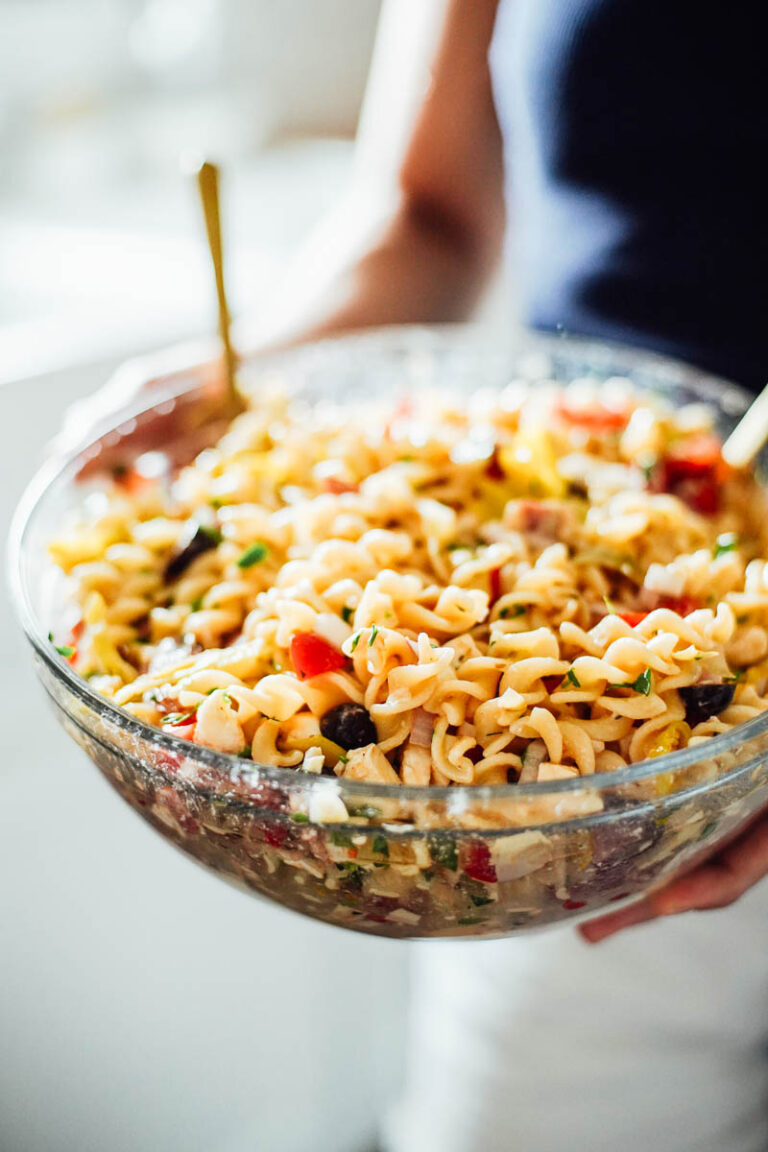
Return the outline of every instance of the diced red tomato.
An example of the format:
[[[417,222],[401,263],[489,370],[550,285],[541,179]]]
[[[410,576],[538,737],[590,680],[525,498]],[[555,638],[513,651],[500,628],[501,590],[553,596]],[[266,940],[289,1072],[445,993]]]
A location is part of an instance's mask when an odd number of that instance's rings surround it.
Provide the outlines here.
[[[162,750],[158,750],[153,753],[153,762],[156,767],[167,774],[174,775],[178,772],[183,762],[183,758],[176,754]]]
[[[635,627],[643,621],[647,616],[649,612],[641,611],[629,611],[631,612],[618,613],[619,617],[631,627]]]
[[[685,616],[701,607],[700,603],[693,598],[685,597],[662,597],[656,607],[669,609],[676,612],[681,616]],[[631,627],[635,627],[649,616],[649,611],[629,611],[616,614]]]
[[[337,670],[345,666],[346,657],[321,636],[311,632],[298,632],[293,634],[290,641],[290,656],[295,671],[300,679],[306,679],[325,673]]]
[[[286,826],[275,822],[266,820],[259,822],[258,826],[266,843],[273,847],[278,848],[282,848],[291,835],[292,830]]]
[[[409,396],[402,396],[399,399],[392,412],[392,414],[385,426],[384,432],[386,439],[391,439],[392,433],[392,425],[399,419],[409,418],[413,413],[413,403]]]
[[[567,899],[562,903],[562,907],[567,910],[579,910],[586,907],[586,901]]]
[[[356,492],[359,490],[358,485],[349,483],[336,477],[326,477],[322,483],[322,487],[325,492],[335,495],[339,495],[347,493]]]
[[[572,399],[565,395],[558,400],[554,410],[560,418],[575,426],[581,427],[596,434],[619,430],[625,427],[629,416],[629,410],[625,408],[613,408],[597,402],[587,406],[582,406],[574,403]]]
[[[490,479],[497,481],[501,481],[505,479],[506,475],[500,463],[499,456],[498,447],[495,447],[493,452],[485,468],[485,475]]]
[[[658,606],[672,610],[684,617],[702,606],[695,598],[682,596],[684,597],[665,597],[661,599]]]
[[[174,721],[163,724],[164,729],[171,731],[174,736],[193,741],[196,727],[196,719],[194,714],[187,714]]]
[[[71,648],[72,652],[66,659],[70,665],[74,665],[77,659],[79,642],[85,627],[84,619],[80,619],[73,627],[70,632],[66,642],[67,646]]]
[[[497,874],[491,859],[490,849],[483,841],[469,840],[462,845],[462,861],[464,872],[473,879],[487,883],[497,883]]]
[[[700,435],[685,440],[657,463],[651,474],[649,487],[652,491],[672,493],[702,515],[714,515],[720,508],[720,487],[727,471],[722,459],[720,442],[712,435]]]
[[[156,484],[156,480],[146,476],[139,472],[134,468],[128,468],[126,469],[117,471],[114,475],[114,479],[117,486],[130,495],[136,495],[150,487]]]
[[[501,595],[502,590],[501,585],[501,568],[495,568],[490,570],[489,575],[489,586],[490,604],[495,603]]]

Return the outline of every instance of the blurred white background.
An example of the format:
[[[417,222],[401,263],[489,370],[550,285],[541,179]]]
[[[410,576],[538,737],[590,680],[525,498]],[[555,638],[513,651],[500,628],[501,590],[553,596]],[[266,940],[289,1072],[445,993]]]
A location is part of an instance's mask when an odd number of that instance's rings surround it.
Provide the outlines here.
[[[396,1093],[402,1058],[407,992],[407,947],[321,928],[237,893],[175,854],[118,801],[49,716],[4,597],[0,691],[4,709],[0,859],[3,940],[0,952],[0,1149],[4,1152],[247,1152],[360,1152],[373,1147],[379,1118]],[[0,384],[3,524],[69,402],[97,388],[121,357],[211,329],[213,309],[195,197],[178,175],[178,156],[192,148],[223,161],[234,309],[258,312],[282,270],[349,180],[355,130],[376,28],[378,0],[28,0],[0,0]]]
[[[209,154],[224,164],[233,305],[254,313],[287,260],[337,196],[349,175],[352,145],[375,34],[379,0],[159,0],[0,0],[0,379],[13,378],[102,354],[127,352],[199,331],[210,323],[211,306],[197,206],[179,171],[180,157],[191,152]]]

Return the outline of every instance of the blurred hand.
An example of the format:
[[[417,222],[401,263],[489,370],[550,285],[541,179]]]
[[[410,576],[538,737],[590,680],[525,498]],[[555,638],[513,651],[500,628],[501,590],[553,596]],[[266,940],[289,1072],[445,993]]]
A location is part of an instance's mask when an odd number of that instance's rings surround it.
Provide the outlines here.
[[[597,943],[626,928],[662,917],[689,911],[723,908],[735,902],[768,873],[768,805],[753,821],[730,842],[687,874],[654,892],[642,900],[616,912],[600,917],[580,926],[579,930],[586,942]]]

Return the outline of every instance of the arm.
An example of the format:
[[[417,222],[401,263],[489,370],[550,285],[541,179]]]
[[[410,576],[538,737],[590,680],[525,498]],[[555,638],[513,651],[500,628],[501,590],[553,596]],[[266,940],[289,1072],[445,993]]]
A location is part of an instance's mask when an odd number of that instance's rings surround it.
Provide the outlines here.
[[[428,51],[412,49],[410,61],[403,37],[418,35],[411,1],[389,0],[379,30],[379,42],[387,41],[375,60],[358,142],[358,165],[354,187],[349,197],[304,253],[281,294],[281,301],[259,327],[268,343],[313,339],[374,325],[458,320],[470,314],[491,274],[500,250],[504,224],[501,141],[493,104],[487,58],[498,0],[424,0],[421,16],[429,15],[434,25],[445,11],[429,84],[413,124],[413,105],[428,80]],[[435,36],[427,21],[421,36],[429,45]]]

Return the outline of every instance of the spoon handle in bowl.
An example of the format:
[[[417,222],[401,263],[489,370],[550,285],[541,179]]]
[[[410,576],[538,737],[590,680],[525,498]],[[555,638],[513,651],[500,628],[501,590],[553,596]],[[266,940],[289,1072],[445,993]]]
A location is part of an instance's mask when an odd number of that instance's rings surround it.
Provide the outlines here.
[[[753,402],[723,445],[722,454],[724,461],[733,467],[745,467],[752,463],[768,439],[768,384]]]

